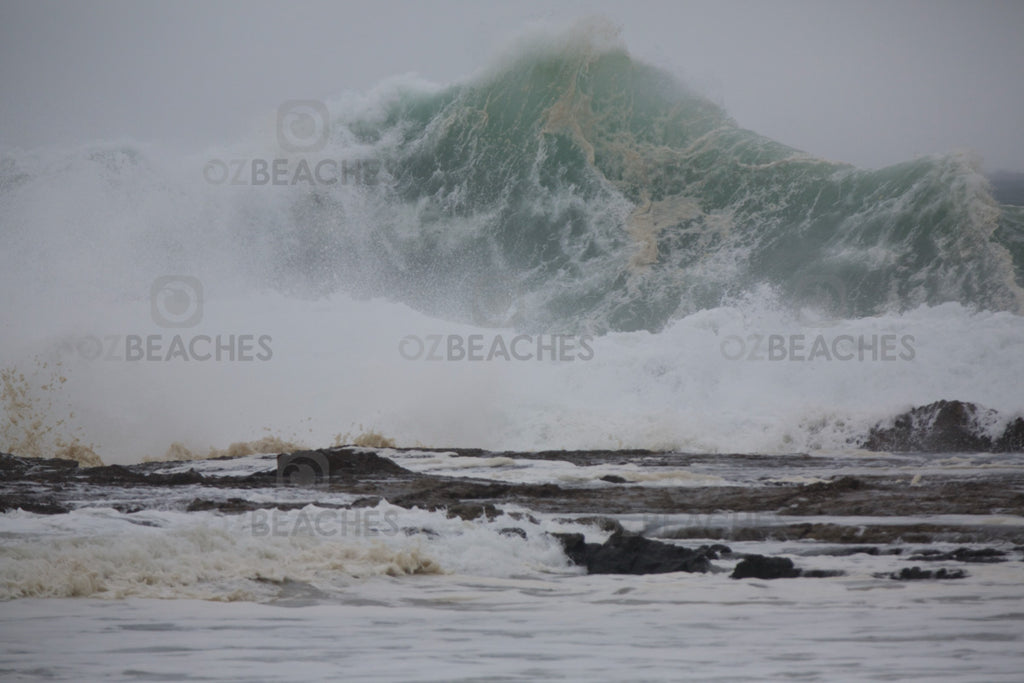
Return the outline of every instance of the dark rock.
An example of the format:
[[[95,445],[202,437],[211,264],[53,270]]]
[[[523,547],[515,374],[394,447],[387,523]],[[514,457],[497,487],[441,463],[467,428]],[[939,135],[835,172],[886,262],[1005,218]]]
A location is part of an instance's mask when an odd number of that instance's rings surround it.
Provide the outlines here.
[[[521,528],[515,527],[507,527],[499,530],[499,535],[510,537],[517,536],[525,540],[527,539],[527,535],[526,531]]]
[[[380,496],[365,496],[354,500],[349,507],[354,509],[358,508],[374,508],[378,506],[382,499]]]
[[[298,485],[312,485],[337,478],[350,479],[356,477],[386,476],[412,473],[390,460],[371,452],[342,447],[301,451],[277,455],[277,478],[279,483]]]
[[[949,552],[945,552],[929,549],[922,551],[908,559],[912,561],[958,561],[970,563],[994,563],[1007,561],[1006,552],[992,548],[974,549],[962,547]]]
[[[567,490],[555,484],[549,483],[544,484],[531,484],[521,485],[517,487],[522,495],[536,498],[560,498],[565,496]],[[505,490],[511,489],[506,485]]]
[[[436,531],[428,528],[420,527],[403,527],[402,530],[406,536],[421,535],[425,535],[432,538],[438,537],[440,534]]]
[[[56,480],[63,480],[77,472],[79,465],[78,461],[56,458],[27,458],[5,453],[0,453],[0,481],[17,481],[26,479],[51,481]]]
[[[563,548],[571,563],[578,566],[585,566],[587,562],[588,552],[588,544],[586,544],[584,535],[580,533],[553,533],[550,535],[562,544]],[[596,546],[598,544],[590,544]]]
[[[820,555],[824,555],[838,557],[844,557],[856,554],[865,554],[875,556],[880,555],[880,549],[875,546],[853,546],[851,547],[840,547],[823,549],[810,551],[805,554]],[[899,554],[902,550],[897,548],[894,553],[887,552],[886,554]]]
[[[800,577],[803,578],[829,578],[841,576],[845,576],[846,572],[842,570],[801,570]]]
[[[708,572],[711,566],[707,555],[700,551],[651,540],[638,535],[614,532],[603,544],[585,543],[583,534],[552,534],[562,543],[568,557],[574,564],[586,566],[588,574],[645,574],[679,572]]]
[[[130,486],[137,485],[166,486],[183,486],[203,483],[205,480],[202,474],[193,469],[183,472],[171,474],[147,474],[135,468],[118,465],[108,465],[110,466],[93,467],[82,470],[82,476],[89,482],[95,484]]]
[[[995,415],[994,411],[982,409],[972,403],[942,400],[925,406],[918,407],[896,417],[891,427],[884,427],[880,424],[871,429],[867,438],[860,446],[869,450],[943,452],[972,451],[989,451],[993,445],[991,440],[984,432],[983,422]]]
[[[18,509],[37,514],[61,514],[69,512],[70,508],[62,504],[52,497],[44,497],[10,494],[0,496],[0,513]]]
[[[336,473],[364,476],[369,475],[383,475],[408,474],[412,473],[391,460],[375,453],[338,448],[336,449],[324,449],[320,451],[327,456],[332,476]]]
[[[738,579],[749,578],[768,579],[793,578],[801,576],[801,570],[796,568],[791,559],[779,557],[769,557],[761,555],[748,555],[737,564],[730,578]]]
[[[599,478],[602,481],[618,484],[627,483],[627,480],[621,476],[609,474],[610,475],[605,475]]]
[[[148,482],[148,475],[121,465],[109,465],[105,466],[88,468],[82,470],[82,474],[89,483],[104,485],[120,485],[143,484]]]
[[[231,478],[232,485],[236,487],[257,488],[270,487],[281,483],[281,481],[277,476],[276,468],[254,473],[240,478]]]
[[[414,507],[430,511],[448,507],[461,501],[471,500],[508,499],[506,494],[514,488],[512,485],[437,478],[421,475],[417,475],[409,478],[418,480],[423,486],[408,493],[392,494],[385,497],[394,505],[410,509]]]
[[[19,479],[27,467],[23,459],[8,453],[4,453],[0,452],[0,480],[7,481]]]
[[[112,508],[124,514],[132,514],[146,510],[145,506],[122,503],[116,503],[111,505]]]
[[[186,472],[167,475],[149,475],[148,479],[151,484],[173,486],[197,484],[202,483],[204,479],[203,475],[198,472],[193,468]]]
[[[187,506],[186,511],[190,512],[215,510],[220,511],[228,511],[236,513],[250,511],[259,507],[259,504],[239,498],[231,498],[226,501],[218,501],[196,498]]]
[[[187,506],[186,511],[191,512],[213,510],[227,514],[239,514],[267,509],[268,504],[235,497],[220,501],[196,498]],[[307,506],[310,502],[300,502],[286,503],[278,502],[271,506],[278,510],[286,511],[302,509]],[[336,508],[341,506],[318,503],[322,507]]]
[[[721,544],[714,544],[712,545],[703,545],[698,548],[697,552],[701,553],[710,560],[720,559],[720,556],[728,556],[732,555],[732,550],[728,546]]]
[[[890,578],[903,581],[910,580],[949,579],[959,579],[964,578],[968,575],[965,571],[957,569],[953,570],[943,568],[936,571],[928,570],[924,570],[916,566],[911,568],[904,568],[897,573],[895,572],[889,575]]]
[[[993,447],[993,451],[998,452],[1005,452],[1024,453],[1024,418],[1018,417],[1008,424],[1004,431],[1003,435],[998,439]]]
[[[824,493],[828,493],[859,490],[865,488],[866,485],[864,481],[852,476],[843,476],[827,482],[810,484],[804,486],[799,489],[800,494],[810,495]]]
[[[638,460],[648,456],[660,456],[664,453],[642,449],[625,449],[621,450],[594,450],[526,452],[508,451],[496,452],[494,455],[527,459],[536,459],[569,462],[578,466],[588,466],[613,464],[624,465],[630,462],[627,458]]]
[[[674,545],[651,540],[638,535],[614,534],[604,543],[588,553],[587,564],[588,574],[640,574],[663,573],[683,571],[690,572],[708,572],[710,565],[708,558],[700,552]]]
[[[467,521],[479,518],[485,516],[488,520],[492,520],[500,514],[498,510],[491,504],[467,503],[458,503],[447,506],[447,517],[451,518],[458,517]]]
[[[518,521],[526,520],[536,525],[540,524],[539,520],[531,514],[515,511],[517,512],[507,512],[506,514],[512,519]]]

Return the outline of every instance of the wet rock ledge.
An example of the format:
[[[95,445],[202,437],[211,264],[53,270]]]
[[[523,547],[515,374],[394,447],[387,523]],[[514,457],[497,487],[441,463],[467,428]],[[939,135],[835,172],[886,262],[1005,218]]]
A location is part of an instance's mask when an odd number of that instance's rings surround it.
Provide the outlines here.
[[[129,515],[152,506],[237,515],[259,509],[300,509],[310,504],[335,508],[374,507],[384,498],[395,506],[439,511],[468,520],[494,520],[511,504],[534,512],[567,514],[580,524],[582,515],[592,515],[591,522],[609,536],[603,543],[588,543],[582,534],[554,534],[570,561],[592,573],[632,574],[729,571],[715,564],[716,560],[735,560],[732,579],[821,578],[842,573],[803,569],[787,558],[735,554],[724,542],[689,548],[665,540],[714,539],[725,541],[798,540],[845,544],[849,552],[829,551],[835,557],[858,553],[900,554],[871,544],[952,542],[966,544],[1002,543],[1003,547],[907,552],[908,562],[969,564],[1019,560],[1024,551],[1024,526],[947,524],[938,521],[885,523],[885,517],[899,515],[1024,515],[1024,474],[980,468],[968,477],[930,475],[922,481],[894,471],[883,458],[871,469],[878,474],[834,477],[828,482],[782,483],[775,478],[748,486],[648,487],[619,482],[570,487],[552,483],[524,484],[415,473],[370,449],[345,446],[263,456],[266,466],[239,472],[197,463],[145,463],[128,466],[79,467],[74,461],[23,458],[0,453],[0,512],[19,509],[39,514],[63,514],[83,505],[113,506]],[[703,464],[751,465],[789,475],[820,464],[813,456],[711,455],[617,451],[497,453],[466,449],[417,449],[484,457],[497,456],[520,460],[553,459],[588,465],[605,463],[684,467]],[[720,528],[690,524],[658,529],[659,540],[625,531],[612,515],[708,515],[709,520],[731,512],[751,512],[749,523]],[[922,569],[920,565],[893,572],[888,578],[901,581],[962,578],[967,572],[954,566]],[[796,519],[787,524],[786,517],[851,516],[875,518],[875,523]],[[947,404],[930,422],[946,424],[939,414],[971,415]],[[259,502],[233,493],[237,489],[260,489]],[[510,525],[499,533],[526,538],[527,530]],[[338,493],[355,495],[344,503],[338,503]],[[771,524],[757,523],[761,516],[771,516]],[[1005,549],[1015,543],[1021,552]],[[414,529],[406,533],[433,533]]]

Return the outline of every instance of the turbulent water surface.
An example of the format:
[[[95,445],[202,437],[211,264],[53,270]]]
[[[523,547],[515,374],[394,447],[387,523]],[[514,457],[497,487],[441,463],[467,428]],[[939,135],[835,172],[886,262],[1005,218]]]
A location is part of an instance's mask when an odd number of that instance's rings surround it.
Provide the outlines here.
[[[958,455],[702,456],[614,451],[558,454],[362,449],[379,454],[417,474],[369,474],[305,486],[279,486],[273,456],[168,463],[91,473],[51,489],[40,472],[4,485],[4,495],[71,508],[58,515],[9,510],[4,520],[2,597],[10,601],[2,614],[0,671],[14,677],[245,680],[480,680],[893,680],[1015,680],[1019,674],[1024,568],[1024,500],[992,494],[1024,483],[1019,457]],[[615,528],[677,545],[720,543],[709,572],[632,576],[591,574],[570,562],[553,533],[582,533],[594,544],[608,538]],[[748,552],[792,559],[801,570],[825,573],[826,578],[735,579],[729,575]],[[911,571],[953,572],[959,578],[904,580]],[[470,499],[495,505],[489,514],[466,506]],[[520,489],[495,489],[487,482],[522,484]]]

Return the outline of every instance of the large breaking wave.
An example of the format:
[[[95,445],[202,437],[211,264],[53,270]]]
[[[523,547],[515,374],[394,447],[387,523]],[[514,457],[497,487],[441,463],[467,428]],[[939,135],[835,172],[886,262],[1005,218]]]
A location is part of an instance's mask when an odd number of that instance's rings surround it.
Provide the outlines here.
[[[465,83],[440,88],[404,79],[383,84],[370,97],[347,97],[333,105],[325,142],[314,151],[271,149],[251,140],[238,158],[247,188],[207,188],[234,191],[237,202],[198,212],[174,210],[178,226],[159,210],[176,199],[159,177],[160,171],[143,149],[128,145],[86,150],[62,165],[82,165],[105,198],[134,204],[131,236],[139,251],[195,266],[213,242],[237,255],[252,282],[310,296],[343,291],[400,300],[428,313],[480,324],[560,331],[659,330],[671,319],[728,302],[766,283],[795,303],[821,302],[824,288],[835,317],[855,317],[952,301],[982,309],[1022,311],[1023,225],[1021,214],[995,202],[975,160],[964,154],[921,158],[874,172],[820,160],[736,126],[723,109],[659,70],[635,60],[616,42],[581,29],[501,61]],[[39,179],[24,161],[7,156],[0,181],[6,203],[29,194]],[[332,185],[292,171],[325,158],[353,168]],[[252,159],[286,159],[283,184],[261,188]],[[138,225],[138,205],[158,200]],[[373,168],[372,182],[359,182],[358,172]]]
[[[132,434],[138,442],[118,459],[155,456],[187,435],[197,449],[265,436],[264,427],[293,442],[310,419],[313,444],[364,423],[406,443],[528,448],[603,444],[708,450],[836,447],[873,420],[942,398],[980,401],[1000,410],[1020,411],[1006,378],[1024,305],[1024,208],[999,204],[970,154],[923,157],[876,171],[818,159],[739,127],[722,108],[659,69],[637,61],[601,27],[521,43],[471,79],[443,87],[405,76],[326,103],[306,102],[305,118],[268,117],[223,146],[194,155],[133,142],[97,143],[73,149],[5,150],[0,161],[0,277],[8,292],[0,312],[11,324],[4,339],[2,366],[25,368],[26,357],[85,332],[145,333],[154,277],[185,272],[202,280],[213,328],[273,334],[275,368],[174,364],[105,364],[52,370],[72,377],[59,396],[104,446]],[[866,368],[732,365],[719,354],[720,335],[744,336],[752,323],[773,334],[809,309],[844,333],[908,331],[917,335],[917,366],[873,368],[870,386],[843,389],[865,377]],[[606,335],[588,371],[550,368],[469,370],[390,367],[403,334],[438,331],[423,321],[445,321],[444,333],[487,327],[530,332]],[[364,396],[319,385],[335,366],[376,386]],[[383,366],[355,362],[356,352],[375,353],[389,351]],[[979,348],[971,332],[992,323],[990,347]],[[218,408],[196,405],[196,395],[217,396]],[[833,437],[821,439],[821,419],[836,425]],[[175,398],[169,416],[161,403],[162,392]],[[313,321],[321,313],[349,320]],[[128,414],[132,427],[114,427]]]
[[[399,298],[431,312],[500,319],[533,329],[658,330],[670,319],[722,303],[767,282],[799,302],[831,282],[836,316],[851,317],[950,301],[992,309],[1021,310],[1024,295],[1013,269],[1022,267],[1021,223],[996,203],[972,159],[961,155],[920,159],[878,171],[866,171],[817,159],[738,127],[722,109],[656,69],[632,60],[622,47],[599,47],[581,34],[562,48],[532,52],[470,83],[432,92],[396,88],[369,114],[335,122],[344,135],[381,161],[385,183],[370,193],[371,231],[361,233],[346,224],[345,211],[317,196],[305,204],[324,224],[342,227],[328,234],[326,255],[373,292]]]

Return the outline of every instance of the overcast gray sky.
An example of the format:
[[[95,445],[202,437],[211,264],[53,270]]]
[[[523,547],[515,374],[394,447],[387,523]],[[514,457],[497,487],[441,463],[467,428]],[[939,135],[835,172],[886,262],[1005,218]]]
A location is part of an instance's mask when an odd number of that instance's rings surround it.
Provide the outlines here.
[[[0,145],[28,147],[128,138],[197,148],[237,139],[240,130],[287,99],[326,98],[346,90],[365,91],[385,77],[412,72],[437,83],[461,80],[486,62],[498,46],[534,24],[566,24],[580,17],[599,13],[621,27],[623,39],[634,56],[670,69],[726,107],[741,125],[819,156],[874,168],[922,154],[968,148],[981,153],[988,169],[1024,169],[1024,3],[1019,0],[956,2],[912,0],[831,2],[787,0],[741,2],[520,0],[503,2],[449,0],[333,2],[319,1],[110,0],[0,0]]]

